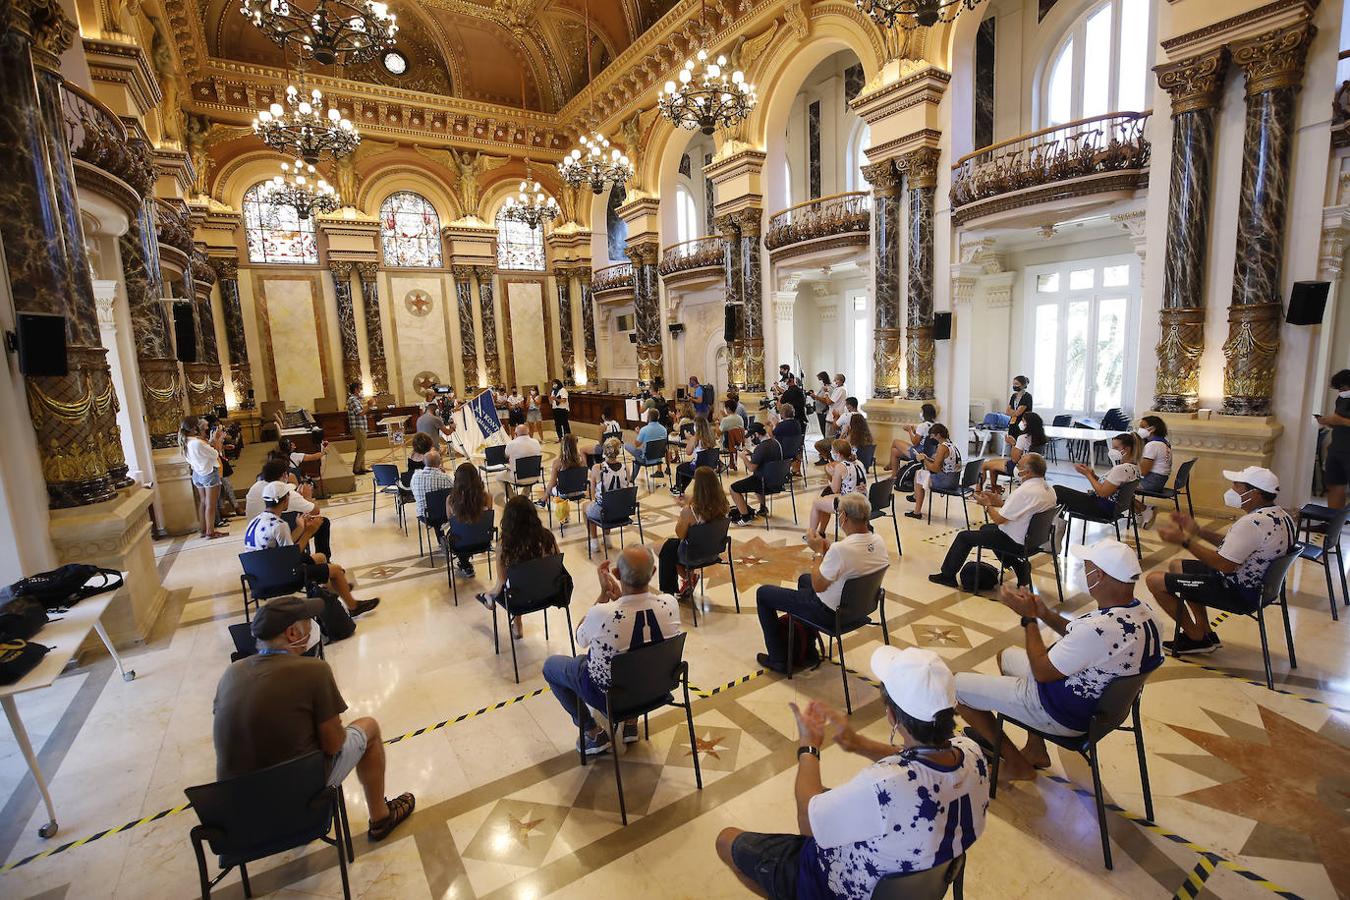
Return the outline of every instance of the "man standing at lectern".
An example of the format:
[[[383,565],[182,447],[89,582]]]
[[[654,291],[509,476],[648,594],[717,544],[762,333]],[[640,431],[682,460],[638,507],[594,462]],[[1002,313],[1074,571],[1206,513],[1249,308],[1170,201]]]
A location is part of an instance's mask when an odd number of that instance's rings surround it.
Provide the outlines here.
[[[353,474],[359,475],[367,473],[365,462],[368,424],[367,413],[374,405],[374,397],[363,399],[361,395],[361,384],[355,381],[348,384],[349,394],[347,402],[348,426],[355,442],[355,453],[353,463]]]

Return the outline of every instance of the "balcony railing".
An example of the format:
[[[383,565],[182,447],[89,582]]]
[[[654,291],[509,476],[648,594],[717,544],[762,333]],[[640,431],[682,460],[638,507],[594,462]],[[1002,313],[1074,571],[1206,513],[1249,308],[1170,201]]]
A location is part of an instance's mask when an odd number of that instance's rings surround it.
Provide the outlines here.
[[[592,294],[622,288],[632,288],[634,283],[634,275],[631,263],[618,263],[595,271],[592,276],[591,284]]]
[[[1152,111],[1110,113],[1051,127],[983,148],[960,159],[953,167],[950,199],[953,210],[1009,193],[1102,174],[1141,172],[1147,168],[1152,147],[1144,134]]]
[[[670,245],[663,249],[659,270],[663,276],[697,269],[725,265],[725,239],[716,235],[706,235],[700,237]]]
[[[868,192],[857,191],[838,194],[800,203],[771,215],[765,237],[765,246],[770,250],[818,238],[853,233],[868,234],[870,227],[871,196]]]
[[[74,158],[118,178],[142,196],[152,187],[155,177],[154,165],[146,148],[131,139],[122,121],[106,106],[90,94],[70,83],[64,83],[62,92],[63,114],[71,153]]]

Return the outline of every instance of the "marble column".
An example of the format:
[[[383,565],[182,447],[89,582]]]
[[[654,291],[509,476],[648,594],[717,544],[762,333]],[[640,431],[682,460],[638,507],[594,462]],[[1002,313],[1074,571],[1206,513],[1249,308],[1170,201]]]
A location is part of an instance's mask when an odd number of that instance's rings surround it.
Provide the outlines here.
[[[661,334],[658,261],[659,257],[659,245],[652,241],[628,246],[625,252],[632,263],[634,282],[634,310],[638,379],[643,386],[650,386],[655,378],[663,375],[663,349]]]
[[[873,188],[873,238],[875,258],[873,295],[875,304],[873,395],[879,398],[897,398],[900,392],[900,201],[902,178],[892,159],[863,166],[863,176]]]
[[[743,249],[739,218],[735,213],[716,218],[715,223],[724,245],[725,303],[727,308],[738,308],[741,326],[727,343],[727,381],[729,389],[740,389],[746,382],[745,354],[743,341],[745,303]]]
[[[134,226],[118,239],[118,243],[140,373],[143,399],[152,447],[159,449],[177,447],[176,437],[183,413],[183,387],[178,364],[172,353],[168,307],[162,299],[162,286],[157,237],[154,222],[153,200],[148,200],[142,207]]]
[[[472,294],[473,290],[472,280],[473,270],[471,266],[455,265],[452,269],[456,295],[456,302],[460,339],[462,370],[466,392],[477,386],[482,386],[482,372],[478,354],[474,323]]]
[[[1307,21],[1232,44],[1232,60],[1246,75],[1246,112],[1233,290],[1229,312],[1229,336],[1223,348],[1225,359],[1223,412],[1230,415],[1261,416],[1270,415],[1283,309],[1280,266],[1285,224],[1295,99],[1302,79],[1306,51],[1316,29]]]
[[[354,308],[352,278],[354,264],[349,261],[330,261],[328,265],[334,284],[342,358],[343,377],[342,390],[346,391],[349,384],[355,383],[359,384],[363,381],[360,360],[359,343]]]
[[[494,297],[494,268],[490,266],[473,266],[478,283],[484,354],[484,367],[489,384],[495,386],[504,383],[498,343]]]
[[[1198,368],[1204,345],[1205,298],[1204,279],[1207,256],[1215,123],[1227,66],[1227,50],[1219,49],[1155,68],[1159,85],[1172,96],[1172,136],[1168,218],[1162,306],[1159,315],[1160,327],[1154,409],[1168,412],[1191,412],[1198,406]]]
[[[232,259],[214,258],[211,263],[216,273],[222,302],[229,369],[236,407],[246,401],[252,388],[250,367],[238,280],[238,262]]]
[[[192,282],[195,294],[197,321],[200,331],[201,358],[209,367],[209,398],[212,406],[225,406],[224,379],[217,340],[211,297],[216,278],[214,270],[200,251],[195,251],[191,262]]]
[[[598,358],[596,332],[591,284],[591,267],[581,267],[576,270],[580,294],[582,318],[583,347],[586,381],[588,385],[596,385],[599,379],[598,372]]]
[[[563,372],[562,376],[565,386],[572,387],[575,383],[575,357],[571,294],[571,271],[567,269],[555,269],[554,278],[557,292],[560,340]]]
[[[741,336],[744,365],[743,391],[763,392],[765,388],[765,348],[764,331],[761,241],[761,226],[763,211],[757,207],[750,207],[735,213],[740,241],[741,285],[743,308],[741,320]],[[776,363],[773,377],[776,378]]]
[[[939,151],[935,148],[922,148],[906,154],[899,163],[904,172],[908,189],[908,244],[906,366],[906,398],[912,400],[930,400],[935,398],[935,348],[933,336],[934,288],[934,272],[933,268],[935,191]]]
[[[361,285],[366,330],[367,352],[372,392],[377,397],[390,395],[387,363],[383,338],[378,289],[378,264],[374,262],[357,262],[355,266]]]

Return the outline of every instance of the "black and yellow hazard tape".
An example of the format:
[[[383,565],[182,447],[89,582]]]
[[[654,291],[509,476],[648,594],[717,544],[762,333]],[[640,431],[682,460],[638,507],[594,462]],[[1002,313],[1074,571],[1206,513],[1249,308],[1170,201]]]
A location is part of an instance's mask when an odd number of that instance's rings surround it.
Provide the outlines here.
[[[152,815],[132,820],[122,825],[101,831],[85,837],[58,845],[9,863],[0,866],[0,875],[22,866],[76,848],[81,847],[107,837],[128,831],[132,829],[182,812],[191,806],[188,802],[175,807],[159,811]]]
[[[1173,900],[1194,900],[1217,868],[1208,854],[1201,854],[1200,858],[1189,875],[1173,895]]]
[[[459,715],[449,719],[385,740],[385,745],[392,745],[414,737],[433,732],[482,716],[488,713],[502,709],[549,692],[550,688],[544,687],[468,712]]]
[[[759,669],[754,672],[708,690],[702,689],[690,684],[690,692],[701,698],[710,698],[733,688],[749,682],[764,675],[765,669]]]

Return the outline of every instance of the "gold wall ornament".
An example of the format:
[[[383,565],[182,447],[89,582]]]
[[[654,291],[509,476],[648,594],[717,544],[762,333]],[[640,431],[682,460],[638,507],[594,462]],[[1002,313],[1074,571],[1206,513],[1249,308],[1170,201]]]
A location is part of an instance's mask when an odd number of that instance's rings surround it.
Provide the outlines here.
[[[899,328],[890,328],[876,327],[874,334],[875,353],[874,362],[874,392],[878,396],[893,397],[899,394],[901,379],[901,332]]]
[[[1220,101],[1229,59],[1227,47],[1220,47],[1211,51],[1171,63],[1159,65],[1154,68],[1159,86],[1172,96],[1172,117],[1188,112],[1217,107]]]
[[[76,25],[65,13],[59,0],[8,0],[0,10],[0,33],[13,29],[27,35],[32,42],[33,65],[52,71],[59,71],[61,55],[72,45],[76,32]]]
[[[1230,45],[1233,63],[1244,71],[1246,78],[1246,92],[1248,96],[1282,88],[1300,88],[1303,77],[1307,50],[1317,30],[1309,20],[1268,32]]]
[[[1167,308],[1160,311],[1161,334],[1156,349],[1158,363],[1155,389],[1154,408],[1161,411],[1180,412],[1193,410],[1198,404],[1198,378],[1200,358],[1203,350],[1203,337],[1205,312],[1203,308]]]
[[[922,147],[904,154],[897,159],[896,164],[897,171],[905,175],[911,188],[935,188],[937,181],[937,172],[940,150],[936,147]]]
[[[1224,413],[1231,415],[1269,415],[1280,342],[1279,335],[1280,320],[1283,310],[1282,303],[1235,305],[1229,308],[1230,335],[1222,349],[1226,361],[1224,377]]]
[[[868,164],[861,167],[863,176],[870,186],[874,197],[899,197],[903,182],[902,174],[898,171],[894,160],[887,159],[880,162]]]
[[[906,343],[906,394],[909,399],[931,399],[934,395],[935,384],[934,377],[935,346],[932,336],[933,329],[931,324],[909,326]]]

